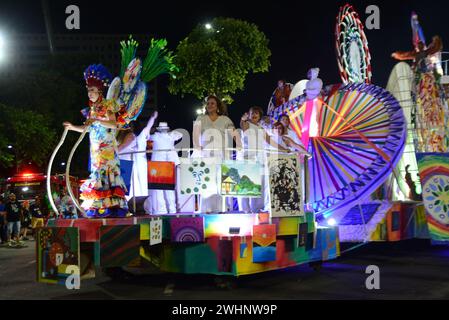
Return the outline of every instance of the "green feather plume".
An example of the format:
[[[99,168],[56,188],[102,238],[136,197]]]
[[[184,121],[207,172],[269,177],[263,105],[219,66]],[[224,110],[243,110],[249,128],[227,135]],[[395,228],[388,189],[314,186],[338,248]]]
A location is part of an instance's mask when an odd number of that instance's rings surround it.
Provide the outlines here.
[[[121,63],[120,78],[123,78],[125,71],[129,64],[135,57],[136,52],[139,45],[137,41],[132,38],[132,35],[130,35],[128,40],[126,41],[122,41],[120,42],[121,46]]]
[[[151,39],[151,41],[146,58],[144,59],[141,77],[142,81],[148,82],[157,77],[158,75],[166,73],[170,75],[175,78],[175,74],[180,70],[178,68],[173,62],[174,57],[172,52],[166,49],[167,43],[167,39],[154,40],[156,39]]]

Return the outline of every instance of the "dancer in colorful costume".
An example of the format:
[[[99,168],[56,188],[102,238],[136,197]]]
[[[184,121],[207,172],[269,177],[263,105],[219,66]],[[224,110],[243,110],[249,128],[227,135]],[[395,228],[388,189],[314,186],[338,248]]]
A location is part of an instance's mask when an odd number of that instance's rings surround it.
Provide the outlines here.
[[[122,57],[120,77],[116,77],[111,83],[111,76],[103,65],[92,65],[87,68],[84,74],[88,90],[90,108],[82,113],[88,118],[83,126],[75,126],[68,122],[64,122],[64,126],[70,130],[82,132],[89,126],[91,147],[91,174],[88,180],[81,187],[81,197],[84,201],[82,206],[86,211],[87,216],[92,218],[115,217],[125,217],[128,211],[125,195],[126,188],[120,173],[120,164],[118,156],[116,136],[119,129],[127,127],[131,121],[136,120],[144,106],[147,94],[147,83],[159,75],[165,73],[173,75],[179,69],[172,63],[173,59],[172,53],[165,49],[167,43],[166,39],[158,40],[152,39],[146,57],[143,61],[135,57],[138,44],[132,37],[127,41],[121,42],[121,53]],[[107,98],[104,99],[103,94],[108,87]]]
[[[86,211],[87,217],[124,217],[128,212],[127,203],[125,197],[125,192],[126,188],[123,180],[120,174],[120,164],[118,156],[116,139],[117,123],[115,114],[118,110],[118,106],[114,100],[106,100],[103,95],[108,87],[111,80],[111,75],[104,66],[95,64],[89,66],[84,73],[89,100],[89,106],[88,110],[84,109],[83,112],[87,118],[86,122],[81,126],[76,126],[68,122],[64,122],[64,126],[70,130],[82,132],[89,126],[90,148],[90,170],[91,174],[81,187],[81,199],[85,201],[81,205]]]

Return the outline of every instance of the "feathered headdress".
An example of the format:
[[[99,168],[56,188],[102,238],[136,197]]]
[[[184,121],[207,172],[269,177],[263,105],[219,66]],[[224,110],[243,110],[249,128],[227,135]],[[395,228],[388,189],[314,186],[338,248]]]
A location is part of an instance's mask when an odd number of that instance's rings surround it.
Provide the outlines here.
[[[88,66],[84,72],[84,78],[86,82],[86,87],[96,87],[104,93],[111,83],[112,77],[108,70],[103,65],[99,64],[93,64]]]

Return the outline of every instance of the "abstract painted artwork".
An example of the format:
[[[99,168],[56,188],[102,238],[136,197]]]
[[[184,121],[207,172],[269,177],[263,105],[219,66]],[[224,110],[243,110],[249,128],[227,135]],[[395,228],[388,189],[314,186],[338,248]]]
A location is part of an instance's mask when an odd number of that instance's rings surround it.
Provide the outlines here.
[[[296,155],[270,155],[268,158],[268,163],[270,184],[271,208],[272,217],[278,217],[299,216],[303,215],[303,210],[302,183],[300,174],[299,161]]]
[[[200,242],[204,242],[204,217],[178,217],[170,219],[170,223],[171,239],[172,242],[184,242],[191,243]]]
[[[126,194],[129,194],[130,188],[132,171],[133,165],[133,161],[125,160],[121,159],[120,162],[120,173],[125,183],[127,190]]]
[[[194,158],[190,159],[181,159],[180,170],[180,191],[182,195],[190,195],[195,194],[208,195],[217,194],[217,164],[215,159],[203,158]]]
[[[175,162],[157,161],[148,161],[148,189],[159,190],[175,190],[176,176]]]
[[[273,225],[257,225],[253,226],[253,263],[260,263],[272,261],[276,261],[276,225],[272,224]]]
[[[263,172],[260,163],[247,161],[236,161],[228,160],[221,164],[221,195],[226,196],[262,197],[262,192],[261,188],[262,182],[262,176]]]
[[[80,250],[79,233],[78,228],[70,227],[45,227],[37,229],[36,251],[37,257],[37,282],[65,284],[66,279],[72,274],[71,268],[80,271]]]
[[[154,245],[162,243],[162,219],[152,219],[150,222],[150,245]]]
[[[103,267],[114,267],[125,266],[132,263],[140,257],[140,225],[125,225],[110,226],[104,226],[100,228],[100,265]]]

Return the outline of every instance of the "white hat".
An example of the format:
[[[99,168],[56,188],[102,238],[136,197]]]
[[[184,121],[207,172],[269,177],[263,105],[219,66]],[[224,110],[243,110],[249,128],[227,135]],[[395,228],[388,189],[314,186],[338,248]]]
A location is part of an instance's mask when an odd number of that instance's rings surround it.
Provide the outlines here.
[[[158,127],[156,129],[158,130],[163,129],[167,129],[167,130],[169,129],[168,124],[167,122],[160,122]]]

